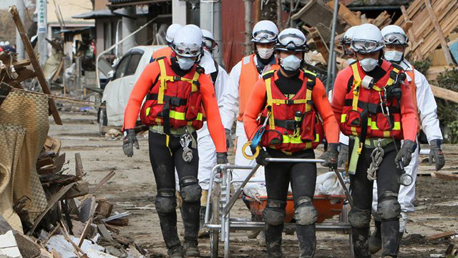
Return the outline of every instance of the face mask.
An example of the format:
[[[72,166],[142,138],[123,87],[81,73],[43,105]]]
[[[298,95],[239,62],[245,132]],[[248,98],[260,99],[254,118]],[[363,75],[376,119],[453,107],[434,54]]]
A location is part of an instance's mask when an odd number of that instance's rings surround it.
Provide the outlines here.
[[[290,72],[295,72],[300,68],[302,60],[297,57],[294,55],[290,55],[285,58],[281,59],[281,66],[285,71]]]
[[[274,51],[274,49],[270,48],[258,48],[257,51],[260,58],[265,59],[269,59],[272,55]]]
[[[181,58],[177,58],[177,61],[179,65],[182,70],[186,71],[190,70],[195,63],[195,61],[191,58],[179,57]]]
[[[366,58],[360,61],[359,61],[362,68],[365,72],[369,72],[375,69],[375,68],[378,64],[378,60],[371,58]]]
[[[356,59],[350,58],[348,59],[347,60],[347,64],[349,65],[357,61]]]
[[[395,62],[399,62],[401,61],[403,56],[403,52],[397,51],[385,51],[384,56],[387,61]]]

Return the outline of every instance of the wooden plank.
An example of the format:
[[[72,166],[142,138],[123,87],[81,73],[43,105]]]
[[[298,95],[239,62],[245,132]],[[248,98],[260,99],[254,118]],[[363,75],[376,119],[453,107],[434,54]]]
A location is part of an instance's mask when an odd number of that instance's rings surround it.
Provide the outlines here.
[[[361,24],[361,20],[349,9],[344,5],[341,3],[339,3],[339,8],[338,15],[343,18],[348,25],[353,26],[359,25]],[[335,4],[334,0],[327,3],[328,8],[329,6],[334,12],[334,4]]]
[[[431,89],[435,97],[441,98],[445,100],[448,100],[453,102],[458,103],[458,92],[457,92],[450,90],[445,89],[437,86],[431,85]]]
[[[90,218],[87,222],[79,239],[78,246],[79,247],[81,247],[83,243],[85,238],[89,231],[92,223],[93,218]]]
[[[457,234],[457,231],[446,231],[448,232],[444,232],[442,233],[436,234],[426,237],[427,240],[432,240],[448,237],[452,236]]]
[[[453,64],[453,60],[450,53],[446,40],[441,27],[438,21],[433,9],[432,8],[430,0],[424,0],[426,7],[432,21],[438,37],[448,64]]]
[[[76,153],[75,156],[75,174],[78,178],[82,178],[84,174],[83,164],[82,162],[81,155],[80,153]]]
[[[114,171],[110,171],[94,188],[90,191],[90,194],[93,194],[102,186],[115,175],[115,172]]]
[[[415,42],[416,40],[416,38],[413,32],[409,34],[409,31],[413,23],[410,19],[410,18],[405,7],[406,6],[401,6],[401,11],[403,15],[404,21],[404,23],[402,27],[404,30],[406,34],[408,34],[411,41]],[[406,25],[410,23],[410,27],[409,25]]]
[[[323,57],[326,62],[329,60],[329,50],[327,46],[321,36],[321,35],[318,30],[314,27],[313,27],[309,30],[313,40],[315,43],[318,49],[318,51]]]
[[[458,174],[449,173],[445,172],[437,171],[431,174],[433,178],[434,177],[439,178],[447,180],[458,180]]]
[[[25,49],[29,57],[36,74],[37,74],[37,78],[41,86],[44,93],[51,95],[51,93],[46,80],[42,69],[39,63],[36,55],[30,42],[28,38],[22,22],[19,16],[17,8],[13,4],[9,10],[16,25],[17,30],[19,33],[24,44]],[[53,98],[48,98],[49,107],[53,116],[55,123],[59,125],[63,125],[55,103]]]

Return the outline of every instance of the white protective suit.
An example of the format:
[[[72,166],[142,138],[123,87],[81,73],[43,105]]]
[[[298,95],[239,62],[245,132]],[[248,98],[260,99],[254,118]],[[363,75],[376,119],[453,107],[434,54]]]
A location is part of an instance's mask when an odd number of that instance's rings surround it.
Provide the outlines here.
[[[222,109],[220,109],[222,118],[223,126],[226,128],[231,127],[238,114],[239,102],[239,85],[242,66],[243,59],[234,66],[230,73],[233,84],[231,89],[229,89],[224,97],[224,105]],[[236,130],[236,144],[235,165],[244,166],[256,166],[256,160],[249,160],[245,158],[242,153],[242,146],[248,141],[242,121],[237,121]],[[250,172],[250,170],[232,170],[233,181],[244,181],[246,177]],[[264,172],[264,168],[262,165],[252,178],[251,181],[265,181]],[[261,78],[262,74],[270,69],[271,65],[266,65],[261,74],[259,74],[259,78]],[[251,150],[247,147],[246,154],[252,155]],[[258,61],[257,56],[254,59],[256,65]]]
[[[417,104],[421,127],[427,138],[428,142],[439,139],[443,139],[439,124],[439,121],[437,117],[437,105],[430,86],[425,76],[415,69],[414,70],[414,77],[416,88],[416,92]],[[419,158],[418,160],[419,150],[418,146],[412,155],[412,159],[409,165],[405,169],[406,173],[411,175],[413,179],[413,183],[408,186],[401,185],[399,193],[398,200],[401,206],[402,216],[400,226],[400,232],[404,232],[407,219],[406,213],[410,212],[414,212],[414,208],[413,201],[415,197],[415,185],[418,168]],[[374,182],[373,199],[373,203],[372,207],[373,211],[377,211],[377,184]],[[412,71],[412,66],[405,58],[400,64],[405,71]],[[413,80],[407,74],[407,79],[409,83]]]
[[[208,190],[209,186],[211,171],[217,163],[216,160],[216,148],[208,130],[207,122],[204,122],[203,127],[197,131],[197,136],[199,159],[198,181],[203,190]],[[223,104],[223,97],[227,94],[229,89],[233,88],[233,84],[231,79],[227,73],[222,67],[218,65],[218,73],[216,81],[214,83],[216,96],[220,112],[220,114]],[[209,75],[217,70],[215,64],[216,64],[212,56],[208,51],[204,50],[204,55],[200,62],[200,66],[204,68],[205,74]],[[179,189],[178,175],[176,178],[177,189]],[[230,127],[223,126],[227,129],[230,129]]]

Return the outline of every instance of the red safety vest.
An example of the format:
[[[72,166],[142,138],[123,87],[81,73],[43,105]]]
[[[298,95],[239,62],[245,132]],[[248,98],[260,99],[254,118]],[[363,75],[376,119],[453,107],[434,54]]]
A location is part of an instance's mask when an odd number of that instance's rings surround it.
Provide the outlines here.
[[[267,147],[283,151],[284,152],[291,153],[306,149],[314,149],[323,141],[323,126],[313,105],[312,98],[312,94],[316,81],[316,75],[308,71],[304,72],[301,71],[299,76],[304,82],[301,88],[293,98],[289,99],[279,90],[272,78],[276,71],[272,70],[263,74],[263,80],[265,81],[267,97],[266,107],[261,114],[261,122],[269,118],[265,131],[261,140],[261,145]],[[300,111],[300,116],[295,115]]]
[[[386,75],[376,82],[372,89],[365,88],[361,84],[365,74],[358,62],[353,63],[351,67],[353,74],[353,84],[345,97],[345,102],[340,122],[343,133],[347,135],[361,136],[362,128],[366,127],[366,138],[388,138],[403,139],[403,134],[401,128],[401,118],[400,103],[395,99],[387,100],[384,107],[388,107],[389,115],[386,108],[381,109],[381,101],[385,95],[384,87],[394,84],[394,80],[389,76],[393,72],[399,74],[404,71],[395,67],[387,61],[383,61],[381,68],[387,71]],[[367,117],[367,126],[363,126],[363,122]]]
[[[238,121],[242,121],[245,108],[248,102],[252,92],[254,86],[259,79],[259,73],[255,64],[254,58],[257,55],[253,54],[252,55],[246,56],[242,59],[242,63],[241,72],[239,79],[239,113],[237,119]],[[271,67],[272,70],[278,70],[279,67],[278,64],[273,64]]]
[[[187,126],[192,126],[197,130],[201,128],[203,124],[202,103],[202,97],[199,86],[199,77],[204,70],[195,66],[183,77],[178,76],[171,68],[170,58],[159,58],[157,61],[160,69],[160,73],[157,81],[152,86],[150,91],[147,96],[142,108],[140,116],[142,123],[149,126],[154,125],[163,125],[166,133],[168,128],[178,129]]]

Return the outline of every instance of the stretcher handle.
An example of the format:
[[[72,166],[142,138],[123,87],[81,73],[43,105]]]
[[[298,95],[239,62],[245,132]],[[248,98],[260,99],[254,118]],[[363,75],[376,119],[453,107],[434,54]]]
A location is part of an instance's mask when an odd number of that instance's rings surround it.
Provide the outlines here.
[[[322,159],[314,159],[296,158],[266,158],[265,160],[268,162],[284,162],[301,163],[322,163],[326,161]]]

